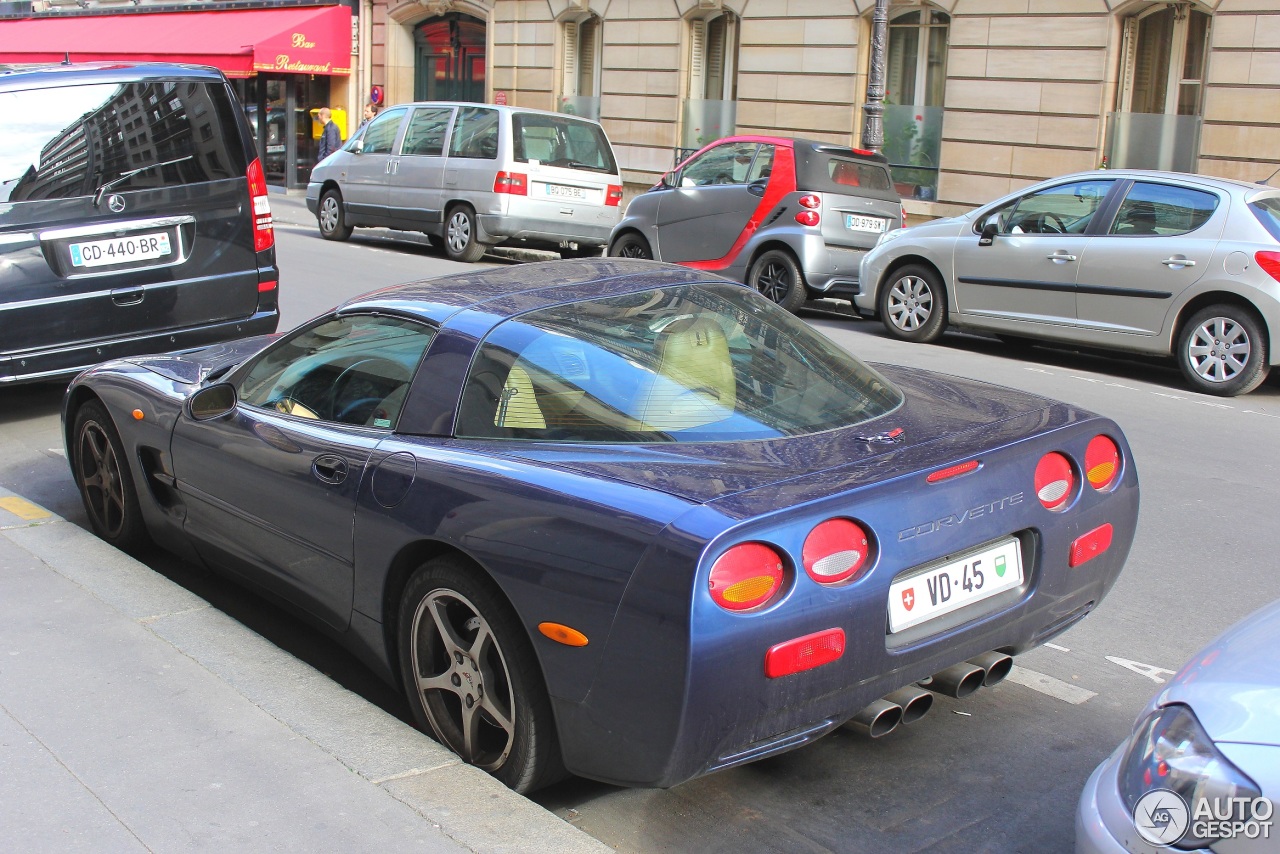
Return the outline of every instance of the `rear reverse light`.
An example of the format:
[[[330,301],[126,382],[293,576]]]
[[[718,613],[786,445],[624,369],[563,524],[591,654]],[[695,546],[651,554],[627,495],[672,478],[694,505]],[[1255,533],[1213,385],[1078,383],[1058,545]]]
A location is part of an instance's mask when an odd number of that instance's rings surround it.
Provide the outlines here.
[[[1255,253],[1255,260],[1261,268],[1275,280],[1280,281],[1280,252],[1270,251],[1259,251]]]
[[[798,203],[803,207],[808,209],[815,210],[821,207],[821,201],[820,197],[814,194],[807,194],[802,196],[798,199]]]
[[[1059,510],[1065,507],[1071,496],[1074,484],[1074,476],[1071,464],[1061,453],[1051,452],[1042,457],[1035,470],[1034,485],[1037,496],[1044,507],[1050,510]]]
[[[794,219],[799,223],[806,226],[815,226],[819,224],[820,220],[820,215],[815,211],[807,210],[796,213]]]
[[[958,464],[937,470],[927,475],[926,480],[929,483],[936,483],[974,471],[978,469],[980,465],[980,460],[971,460],[966,462]]]
[[[623,197],[623,187],[616,185],[609,185],[606,190],[605,201],[605,206],[619,206]]]
[[[711,568],[709,579],[710,595],[717,604],[729,611],[748,611],[767,603],[781,590],[785,576],[783,561],[775,550],[761,543],[745,543],[733,547],[718,558]]]
[[[255,251],[260,252],[270,248],[274,245],[273,222],[264,174],[260,161],[256,159],[248,166],[246,174],[252,205],[254,224],[254,243]]]
[[[1104,490],[1112,486],[1118,476],[1120,464],[1120,454],[1115,442],[1105,435],[1098,435],[1091,440],[1085,452],[1085,477],[1095,490]]]
[[[768,678],[775,678],[815,668],[839,659],[845,650],[845,634],[841,628],[833,628],[794,639],[775,645],[767,651],[764,664],[765,674]]]
[[[868,534],[857,524],[847,519],[830,519],[819,524],[810,533],[803,544],[802,561],[807,574],[816,582],[829,585],[846,581],[856,577],[867,566],[870,547]]]
[[[1113,536],[1113,526],[1108,523],[1093,530],[1076,539],[1070,546],[1069,563],[1070,568],[1078,566],[1105,552],[1111,544]]]
[[[523,173],[500,171],[496,175],[493,189],[493,193],[528,196],[527,175]]]

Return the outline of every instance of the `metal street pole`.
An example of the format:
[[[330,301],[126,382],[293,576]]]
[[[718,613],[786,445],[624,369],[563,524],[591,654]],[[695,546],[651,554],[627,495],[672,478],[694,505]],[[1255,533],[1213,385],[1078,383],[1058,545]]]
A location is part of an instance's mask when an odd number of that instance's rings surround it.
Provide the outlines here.
[[[876,0],[872,18],[871,56],[861,144],[863,148],[879,152],[883,145],[884,137],[882,116],[884,109],[883,102],[885,94],[886,74],[886,49],[888,8],[888,0]]]

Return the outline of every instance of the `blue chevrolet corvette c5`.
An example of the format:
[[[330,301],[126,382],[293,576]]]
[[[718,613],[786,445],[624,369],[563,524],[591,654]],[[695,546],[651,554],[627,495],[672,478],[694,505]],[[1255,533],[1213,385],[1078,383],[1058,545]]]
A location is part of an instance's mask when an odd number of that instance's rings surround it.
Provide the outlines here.
[[[359,297],[289,333],[183,353],[110,362],[85,371],[68,387],[63,414],[69,460],[95,532],[126,550],[151,541],[281,598],[327,628],[387,680],[402,685],[418,723],[461,756],[523,792],[570,773],[624,785],[665,786],[801,746],[847,722],[875,736],[924,713],[934,691],[960,696],[1007,674],[1011,656],[1042,643],[1089,614],[1116,580],[1134,536],[1140,490],[1129,446],[1115,422],[1067,404],[983,383],[898,367],[869,367],[750,289],[695,270],[621,258],[495,268],[390,288]]]

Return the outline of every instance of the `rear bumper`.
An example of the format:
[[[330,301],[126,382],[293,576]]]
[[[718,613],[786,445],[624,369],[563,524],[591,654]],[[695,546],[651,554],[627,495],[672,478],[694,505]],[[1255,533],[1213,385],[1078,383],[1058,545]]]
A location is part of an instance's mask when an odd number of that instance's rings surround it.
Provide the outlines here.
[[[800,259],[808,287],[811,296],[851,296],[860,292],[859,273],[861,261],[867,250],[847,248],[828,244],[819,239],[805,241]]]
[[[246,318],[201,326],[96,342],[79,343],[0,356],[0,385],[56,379],[71,376],[86,368],[101,362],[138,355],[192,349],[235,339],[276,332],[279,320],[279,308],[271,307]]]
[[[586,223],[571,221],[560,222],[536,218],[507,215],[480,214],[476,217],[487,242],[522,241],[558,245],[569,242],[603,247],[607,243],[616,220],[597,223]]]

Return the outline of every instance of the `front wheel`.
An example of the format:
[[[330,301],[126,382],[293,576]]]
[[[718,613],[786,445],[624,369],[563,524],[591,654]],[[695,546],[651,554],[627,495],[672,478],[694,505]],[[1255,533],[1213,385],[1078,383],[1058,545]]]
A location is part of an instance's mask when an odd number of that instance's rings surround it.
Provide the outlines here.
[[[945,326],[946,304],[945,290],[938,274],[930,268],[920,265],[909,265],[896,270],[882,287],[878,299],[879,316],[890,335],[900,340],[921,343],[935,342],[943,333]]]
[[[1176,357],[1183,375],[1197,391],[1220,396],[1234,396],[1247,393],[1258,387],[1266,378],[1269,368],[1266,335],[1252,312],[1234,305],[1218,304],[1199,311],[1184,324],[1179,332]]]
[[[485,254],[486,246],[478,241],[478,227],[474,212],[468,207],[460,205],[450,210],[446,221],[445,250],[450,259],[467,263],[478,261]]]
[[[649,245],[643,237],[633,232],[629,232],[618,238],[608,249],[608,256],[615,257],[650,260],[654,257]]]
[[[322,237],[329,240],[346,241],[354,230],[345,223],[345,216],[340,192],[334,189],[329,189],[321,197],[317,214],[318,224]]]
[[[761,254],[750,267],[746,283],[763,295],[786,310],[793,313],[803,305],[806,295],[806,289],[802,273],[795,259],[787,252],[775,248]]]
[[[414,718],[463,760],[486,771],[517,792],[525,793],[555,781],[563,772],[550,704],[533,651],[517,617],[495,586],[477,568],[457,558],[445,557],[428,562],[409,580],[399,608],[399,648],[402,676]]]
[[[122,443],[112,420],[103,405],[96,400],[85,403],[77,412],[73,428],[72,461],[75,479],[93,531],[99,538],[124,551],[136,552],[149,542],[142,516],[137,494]]]

